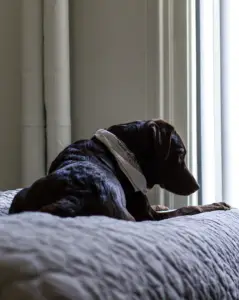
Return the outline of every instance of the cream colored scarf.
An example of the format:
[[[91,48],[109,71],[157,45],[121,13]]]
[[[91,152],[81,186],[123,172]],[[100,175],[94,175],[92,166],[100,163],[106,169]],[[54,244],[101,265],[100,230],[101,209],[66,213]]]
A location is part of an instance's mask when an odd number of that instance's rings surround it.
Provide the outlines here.
[[[115,135],[108,131],[103,129],[98,129],[95,134],[95,137],[103,143],[114,156],[120,168],[127,177],[133,186],[136,191],[140,191],[145,194],[147,193],[147,183],[145,178],[138,163],[135,158],[134,154],[130,151],[122,141],[118,139]]]

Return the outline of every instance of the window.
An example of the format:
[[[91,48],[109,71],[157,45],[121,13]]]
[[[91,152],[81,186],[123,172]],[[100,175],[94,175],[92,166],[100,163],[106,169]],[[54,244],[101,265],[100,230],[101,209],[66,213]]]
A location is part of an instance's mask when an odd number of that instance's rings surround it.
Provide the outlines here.
[[[237,199],[237,194],[239,159],[237,147],[239,146],[239,135],[238,131],[239,119],[239,86],[238,82],[239,62],[239,40],[238,36],[239,20],[238,16],[239,8],[239,1],[235,0],[198,0],[197,4],[198,14],[197,22],[199,42],[197,46],[199,62],[198,69],[200,73],[198,89],[200,95],[199,99],[200,107],[199,115],[200,115],[199,121],[201,148],[201,183],[202,189],[200,198],[203,204],[221,201],[225,201],[233,206],[237,207],[239,203]]]

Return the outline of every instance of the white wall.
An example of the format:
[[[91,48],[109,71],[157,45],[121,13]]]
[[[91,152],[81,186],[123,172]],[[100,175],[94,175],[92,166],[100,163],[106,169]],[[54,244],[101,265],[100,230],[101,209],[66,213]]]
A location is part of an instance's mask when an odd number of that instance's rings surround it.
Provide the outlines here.
[[[1,0],[0,3],[0,140],[0,189],[11,189],[19,186],[20,182],[20,97],[21,95],[20,86],[20,9],[21,1],[17,1]]]
[[[88,137],[99,127],[104,127],[121,122],[138,119],[145,119],[158,116],[156,87],[157,83],[157,8],[157,0],[75,0],[71,2],[71,28],[72,90],[73,105],[72,109],[73,127],[73,140]]]

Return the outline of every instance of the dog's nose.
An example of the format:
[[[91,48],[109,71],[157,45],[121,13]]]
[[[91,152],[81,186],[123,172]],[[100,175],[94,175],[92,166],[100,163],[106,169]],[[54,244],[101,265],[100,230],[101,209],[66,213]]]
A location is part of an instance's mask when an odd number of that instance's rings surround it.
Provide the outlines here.
[[[193,175],[191,173],[186,166],[185,167],[180,169],[179,171],[172,174],[172,177],[162,184],[160,184],[161,187],[175,194],[186,196],[190,195],[198,190],[200,187]]]

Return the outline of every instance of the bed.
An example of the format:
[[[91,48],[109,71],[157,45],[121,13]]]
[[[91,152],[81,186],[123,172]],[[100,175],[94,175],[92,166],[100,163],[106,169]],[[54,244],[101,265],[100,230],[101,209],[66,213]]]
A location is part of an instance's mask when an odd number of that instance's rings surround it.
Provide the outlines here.
[[[26,213],[10,216],[6,215],[9,206],[16,191],[0,192],[0,300],[7,300],[13,299],[20,300],[62,299],[79,300],[120,300],[153,299],[158,300],[197,299],[208,300],[239,299],[239,278],[238,274],[239,266],[239,210],[211,212],[193,216],[179,217],[159,222],[148,222],[136,223],[116,220],[104,217],[84,217],[63,219],[46,214],[34,213]]]

